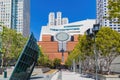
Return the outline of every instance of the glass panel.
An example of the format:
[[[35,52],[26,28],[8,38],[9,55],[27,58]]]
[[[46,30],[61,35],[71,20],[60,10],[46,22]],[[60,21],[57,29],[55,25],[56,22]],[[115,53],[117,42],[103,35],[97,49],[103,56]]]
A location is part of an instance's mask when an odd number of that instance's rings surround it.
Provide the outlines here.
[[[32,33],[28,41],[21,54],[18,60],[14,70],[13,71],[12,76],[11,74],[10,80],[28,80],[30,77],[32,73],[34,67],[37,61],[37,59],[39,55],[39,48],[37,44],[36,40],[33,35]]]

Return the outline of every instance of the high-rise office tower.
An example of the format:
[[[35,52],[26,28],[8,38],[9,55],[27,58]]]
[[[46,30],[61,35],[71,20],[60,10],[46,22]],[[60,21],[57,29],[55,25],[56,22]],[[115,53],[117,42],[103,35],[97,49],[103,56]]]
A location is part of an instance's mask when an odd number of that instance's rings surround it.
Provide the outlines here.
[[[56,24],[57,25],[61,25],[62,20],[61,19],[62,13],[61,12],[57,12]]]
[[[12,16],[11,11],[11,4],[12,6],[11,0],[0,0],[0,24],[8,27],[9,28],[11,28],[11,14]]]
[[[108,7],[107,9],[108,4],[108,0],[96,0],[97,4],[96,2],[97,6],[97,23],[99,23],[101,27],[102,26],[106,26],[110,27],[115,30],[119,32],[120,32],[120,24],[117,24],[113,22],[117,21],[117,19],[113,19],[112,21],[105,19],[104,17],[108,16],[107,11],[108,13]]]
[[[55,25],[55,16],[54,12],[51,12],[49,15],[49,20],[48,25],[51,26]]]
[[[15,29],[18,33],[21,33],[24,37],[25,35],[25,37],[29,35],[29,30],[30,32],[29,28],[30,30],[30,0],[0,0],[0,21],[2,24],[3,25],[9,28]]]

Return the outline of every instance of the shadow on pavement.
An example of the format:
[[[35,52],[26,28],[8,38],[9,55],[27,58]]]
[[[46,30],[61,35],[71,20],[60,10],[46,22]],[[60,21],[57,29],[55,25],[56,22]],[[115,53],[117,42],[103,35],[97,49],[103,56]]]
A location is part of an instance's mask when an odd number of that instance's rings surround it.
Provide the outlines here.
[[[32,77],[29,79],[36,79],[43,78],[45,77]]]

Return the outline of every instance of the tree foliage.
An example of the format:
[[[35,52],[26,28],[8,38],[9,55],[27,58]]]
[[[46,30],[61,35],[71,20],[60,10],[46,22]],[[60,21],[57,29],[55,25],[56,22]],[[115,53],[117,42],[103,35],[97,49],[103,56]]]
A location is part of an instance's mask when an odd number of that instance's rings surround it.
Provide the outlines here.
[[[97,35],[96,42],[97,46],[97,50],[99,61],[99,65],[102,64],[101,67],[108,71],[109,73],[110,71],[110,66],[112,62],[116,57],[120,55],[120,35],[117,31],[110,29],[112,28],[106,27],[102,27],[98,33]]]
[[[61,60],[57,58],[56,57],[53,61],[54,66],[55,68],[59,68],[61,63]]]
[[[53,59],[55,60],[50,60],[48,56],[49,55],[47,55],[42,51],[42,47],[38,47],[40,48],[40,53],[37,64],[38,66],[45,67],[55,68],[59,68],[60,64],[61,64],[61,60],[57,58]]]
[[[25,38],[20,34],[15,31],[16,30],[8,29],[7,27],[3,27],[3,30],[1,36],[2,34],[1,38],[2,36],[2,55],[3,61],[4,63],[2,64],[7,66],[10,61],[11,63],[11,60],[15,60],[15,62],[18,58],[21,52],[21,50],[22,50],[27,39],[28,38]]]
[[[107,18],[111,20],[117,18],[118,19],[117,23],[120,23],[120,0],[108,0],[108,14]],[[116,21],[115,20],[115,22],[116,22]]]
[[[46,54],[44,54],[41,47],[39,47],[40,49],[39,48],[40,52],[40,53],[37,64],[38,64],[38,66],[50,67],[53,66],[52,62]]]
[[[90,37],[86,35],[85,35],[81,37],[79,37],[79,42],[74,49],[70,54],[68,57],[66,64],[69,66],[73,65],[72,64],[72,60],[74,59],[77,60],[79,56],[81,58],[80,60],[82,61],[82,65],[85,71],[91,71],[91,69],[94,73],[95,69],[95,54],[94,52],[98,53],[97,54],[98,62],[99,72],[103,72],[103,69],[109,72],[110,72],[110,68],[111,62],[117,57],[115,56],[119,56],[120,54],[120,35],[117,31],[110,29],[112,28],[106,27],[102,27],[96,35],[96,39],[94,40],[95,39]],[[96,51],[94,51],[95,49],[96,48]],[[96,46],[95,45],[96,43]]]
[[[73,50],[74,51],[71,51],[68,57],[66,62],[64,63],[68,66],[71,66],[72,65],[72,61],[74,58],[77,62],[78,61],[78,57],[80,53],[81,55],[81,51],[79,50],[80,46],[80,44],[78,43]],[[79,34],[79,39],[81,37]]]

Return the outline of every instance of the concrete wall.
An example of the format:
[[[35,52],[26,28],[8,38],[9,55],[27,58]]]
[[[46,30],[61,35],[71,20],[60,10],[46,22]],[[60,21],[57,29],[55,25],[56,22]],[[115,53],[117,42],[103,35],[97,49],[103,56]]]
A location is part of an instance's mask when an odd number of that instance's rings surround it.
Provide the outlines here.
[[[120,56],[116,57],[113,61],[111,65],[111,71],[113,72],[120,73]]]
[[[120,80],[119,75],[98,75],[98,79],[101,80]]]

